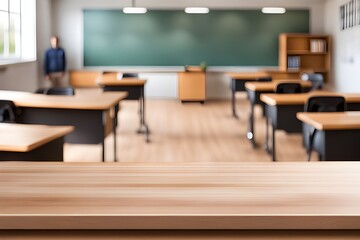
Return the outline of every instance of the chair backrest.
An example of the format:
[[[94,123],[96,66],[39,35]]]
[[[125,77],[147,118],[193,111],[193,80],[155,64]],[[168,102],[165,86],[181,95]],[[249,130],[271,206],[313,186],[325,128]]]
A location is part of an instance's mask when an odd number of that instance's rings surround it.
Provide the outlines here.
[[[306,81],[310,81],[312,84],[311,91],[321,89],[323,86],[324,82],[324,78],[322,74],[316,73],[305,73],[301,75],[301,80]]]
[[[272,77],[261,77],[259,78],[258,78],[254,81],[259,82],[271,82],[272,81]]]
[[[12,123],[16,122],[18,115],[18,110],[14,102],[7,100],[0,100],[0,122]]]
[[[40,88],[36,90],[35,93],[38,94],[45,94],[48,89],[46,88]]]
[[[305,106],[305,112],[341,112],[346,111],[346,101],[344,97],[340,96],[314,96],[309,98]]]
[[[52,87],[54,88],[50,88],[44,93],[47,95],[62,95],[71,96],[75,95],[75,91],[74,88],[70,87]]]
[[[138,74],[136,73],[123,73],[123,78],[138,78]]]
[[[300,93],[302,92],[302,88],[301,84],[297,83],[281,83],[277,84],[275,92],[278,93],[283,94]]]

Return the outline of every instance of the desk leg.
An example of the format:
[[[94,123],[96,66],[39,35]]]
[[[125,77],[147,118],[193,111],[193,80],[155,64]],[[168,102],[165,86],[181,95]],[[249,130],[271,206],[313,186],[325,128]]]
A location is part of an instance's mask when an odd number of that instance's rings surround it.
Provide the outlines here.
[[[117,138],[116,131],[118,120],[117,112],[116,109],[118,105],[115,105],[114,110],[113,127],[114,147],[114,162],[117,162]]]
[[[276,128],[275,127],[273,123],[272,126],[272,151],[271,149],[272,157],[272,161],[275,162],[276,160],[275,141]]]
[[[238,119],[238,116],[236,112],[236,90],[232,88],[232,116],[237,119]]]
[[[103,111],[102,114],[103,131],[102,144],[102,161],[105,162],[105,146],[106,130],[106,120],[107,116],[106,115],[106,111]]]
[[[256,143],[254,135],[254,112],[255,104],[252,102],[250,102],[251,106],[250,109],[249,126],[249,130],[247,134],[247,138],[251,141],[254,148],[256,147]]]
[[[269,120],[267,116],[266,117],[266,128],[265,143],[264,148],[269,154],[270,149],[269,144]]]
[[[144,87],[142,87],[141,90],[141,95],[139,100],[140,102],[140,130],[139,128],[138,133],[145,133],[146,142],[149,142],[149,132],[150,132],[145,120],[145,100]]]

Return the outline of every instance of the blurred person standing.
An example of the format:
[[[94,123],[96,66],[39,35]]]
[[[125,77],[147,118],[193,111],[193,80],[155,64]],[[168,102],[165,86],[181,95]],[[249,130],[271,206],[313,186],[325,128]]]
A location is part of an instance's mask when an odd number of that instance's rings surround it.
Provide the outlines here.
[[[59,38],[56,36],[52,36],[50,39],[51,48],[48,49],[45,54],[44,70],[45,74],[45,80],[49,81],[51,82],[51,86],[54,87],[65,86],[65,79],[64,79],[66,68],[66,61],[65,52],[63,48],[59,47]]]

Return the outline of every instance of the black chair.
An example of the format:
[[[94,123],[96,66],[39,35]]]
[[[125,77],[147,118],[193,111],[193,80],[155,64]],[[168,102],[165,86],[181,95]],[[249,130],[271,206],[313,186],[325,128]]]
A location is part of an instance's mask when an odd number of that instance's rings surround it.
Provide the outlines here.
[[[48,89],[49,88],[40,88],[36,90],[35,93],[38,94],[45,94]]]
[[[270,77],[263,77],[255,79],[255,82],[272,82],[272,77],[268,76]],[[261,104],[263,116],[265,116],[265,104],[261,102],[260,104]],[[248,100],[249,99],[249,95],[247,95]]]
[[[5,123],[14,123],[18,121],[18,117],[20,116],[20,111],[12,101],[6,100],[0,100],[0,122]]]
[[[305,106],[305,112],[342,112],[346,111],[346,101],[344,97],[340,96],[314,96],[309,98]],[[307,147],[307,160],[310,161],[311,157],[311,153],[313,148],[314,140],[316,132],[316,128],[313,128],[308,125],[303,125],[304,142]],[[308,143],[305,143],[306,139],[308,139]]]
[[[297,83],[278,83],[276,86],[275,93],[280,94],[285,94],[300,93],[302,92],[302,88],[301,84]],[[269,119],[266,115],[266,142],[265,146],[266,150],[270,151],[268,142],[269,138]]]
[[[302,92],[302,88],[301,84],[297,83],[278,83],[276,87],[275,93],[284,94],[300,93]]]
[[[138,74],[136,73],[123,73],[123,78],[138,78]]]
[[[310,91],[318,90],[323,88],[324,80],[324,78],[322,74],[316,73],[305,73],[301,75],[301,80],[306,81],[310,81],[312,83],[312,87],[311,87]]]
[[[263,77],[255,79],[256,82],[271,82],[272,81],[272,77]]]
[[[46,90],[45,93],[47,95],[57,95],[74,96],[75,94],[75,89],[71,87],[54,87]]]

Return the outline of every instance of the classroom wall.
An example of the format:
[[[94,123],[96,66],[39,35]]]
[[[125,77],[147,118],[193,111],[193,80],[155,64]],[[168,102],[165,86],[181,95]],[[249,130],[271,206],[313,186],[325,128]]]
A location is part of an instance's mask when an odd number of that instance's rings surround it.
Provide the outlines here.
[[[349,1],[345,0],[328,0],[325,5],[325,32],[333,37],[333,63],[332,84],[334,85],[335,89],[341,92],[360,92],[360,26],[356,26],[352,28],[341,31],[340,28],[340,6]]]
[[[3,67],[0,67],[0,90],[5,90],[33,91],[37,89],[39,85],[39,77],[42,73],[42,68],[40,67],[42,63],[42,57],[40,57],[39,61],[28,62],[24,63],[14,64]],[[45,47],[48,43],[49,38],[51,29],[51,0],[38,0],[36,4],[37,20],[36,19],[37,25],[37,35],[36,33],[37,41],[37,55],[40,56],[42,55]]]
[[[95,8],[100,9],[122,8],[131,4],[131,0],[104,0],[100,1],[96,0],[53,0],[52,11],[54,32],[61,37],[62,46],[66,49],[69,68],[76,69],[81,69],[83,66],[83,19],[82,10]],[[159,9],[182,9],[187,6],[206,6],[217,9],[252,9],[262,7],[265,1],[243,0],[224,0],[220,1],[192,0],[176,1],[178,0],[137,0],[135,4],[150,8]],[[324,4],[322,0],[305,0],[301,1],[293,0],[270,0],[265,3],[274,6],[283,6],[296,9],[310,9],[311,13],[311,24],[310,28],[312,33],[323,33],[324,21],[324,13],[323,8]],[[141,74],[140,76],[147,77],[148,81],[145,94],[149,97],[156,97],[177,98],[177,78],[176,73],[156,74]],[[229,84],[229,79],[226,75],[217,73],[209,73],[207,76],[207,97],[220,99],[230,97]]]
[[[49,85],[44,83],[44,54],[46,50],[50,47],[50,37],[56,32],[53,32],[52,17],[52,0],[37,0],[37,60],[38,58],[37,65],[38,76],[37,83],[39,87]]]
[[[22,63],[10,65],[4,67],[0,67],[0,90],[8,90],[29,91],[34,91],[37,87],[38,83],[37,82],[38,77],[37,64],[36,62],[25,62],[27,63]]]
[[[131,1],[120,0],[116,1],[108,0],[101,1],[93,0],[53,0],[52,9],[52,15],[53,25],[55,33],[61,37],[62,45],[66,48],[69,68],[75,69],[79,69],[83,67],[83,41],[82,37],[83,33],[83,28],[82,9],[89,9],[93,8],[102,9],[121,8],[129,5]],[[211,8],[226,8],[251,9],[260,7],[264,4],[262,0],[256,3],[253,0],[243,1],[226,0],[222,1],[209,1],[201,0],[197,1],[155,0],[138,0],[136,5],[141,5],[150,8],[150,6],[155,9],[181,9],[189,5],[205,5]],[[146,90],[147,97],[159,97],[176,98],[177,88],[177,78],[175,73],[152,74],[140,74],[141,77],[146,77],[149,79]],[[270,5],[284,6],[294,8],[309,8],[311,11],[311,31],[315,33],[322,33],[324,24],[323,5],[323,0],[317,0],[293,1],[285,0],[266,1]],[[226,98],[230,97],[229,88],[229,80],[224,74],[214,73],[210,73],[207,77],[207,95],[211,98]]]

